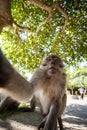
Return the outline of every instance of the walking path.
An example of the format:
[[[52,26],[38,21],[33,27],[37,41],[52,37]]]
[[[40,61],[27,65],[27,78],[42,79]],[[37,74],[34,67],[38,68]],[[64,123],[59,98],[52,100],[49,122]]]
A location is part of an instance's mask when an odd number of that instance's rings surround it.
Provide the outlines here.
[[[76,99],[74,96],[73,98],[69,95],[68,94],[67,106],[65,111],[63,115],[63,118],[64,130],[87,130],[87,97],[84,98],[84,100],[80,99]],[[28,112],[24,113],[20,112],[18,113],[16,113],[12,115],[7,118],[0,119],[0,130],[37,130],[37,127],[35,126],[39,125],[43,117],[37,112],[32,113]]]
[[[77,96],[75,99],[75,95],[72,99],[72,96],[68,95],[68,97],[67,106],[64,115],[63,113],[63,118],[64,122],[65,130],[87,130],[87,98],[86,96],[83,100],[79,98],[78,100]]]

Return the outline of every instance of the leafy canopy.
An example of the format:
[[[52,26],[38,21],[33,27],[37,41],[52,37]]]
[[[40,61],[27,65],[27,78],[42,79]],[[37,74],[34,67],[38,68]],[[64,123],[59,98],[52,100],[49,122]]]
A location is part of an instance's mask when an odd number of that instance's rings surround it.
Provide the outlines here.
[[[39,64],[43,56],[45,56],[51,53],[58,54],[59,54],[67,65],[75,65],[79,62],[83,61],[83,59],[87,59],[87,21],[86,6],[87,2],[84,0],[12,0],[11,3],[11,14],[13,19],[13,23],[11,27],[7,28],[4,28],[2,32],[0,37],[0,41],[2,49],[6,54],[7,57],[15,64],[17,68],[21,68],[20,67],[25,69],[32,70]]]
[[[68,87],[68,88],[72,86],[75,88],[75,87],[79,87],[77,88],[82,87],[83,87],[87,88],[87,67],[83,67],[81,68],[76,68],[71,74],[70,72],[70,76],[68,73],[68,85],[67,83]]]

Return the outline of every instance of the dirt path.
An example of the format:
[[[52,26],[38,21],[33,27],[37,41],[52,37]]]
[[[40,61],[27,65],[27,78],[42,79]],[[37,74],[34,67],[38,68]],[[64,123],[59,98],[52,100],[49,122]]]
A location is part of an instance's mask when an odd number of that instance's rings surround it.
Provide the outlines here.
[[[78,99],[72,99],[71,96],[68,95],[68,97],[67,106],[65,111],[63,115],[63,118],[64,130],[87,130],[87,100],[86,96],[84,100]],[[37,127],[40,123],[43,117],[37,112],[31,113],[28,112],[24,113],[16,113],[12,115],[7,118],[0,119],[0,130],[37,130]]]
[[[76,99],[74,96],[75,99],[72,99],[71,96],[68,96],[68,98],[67,107],[65,112],[63,116],[64,124],[64,125],[66,129],[67,130],[87,130],[87,97],[84,98],[84,100],[80,99]]]

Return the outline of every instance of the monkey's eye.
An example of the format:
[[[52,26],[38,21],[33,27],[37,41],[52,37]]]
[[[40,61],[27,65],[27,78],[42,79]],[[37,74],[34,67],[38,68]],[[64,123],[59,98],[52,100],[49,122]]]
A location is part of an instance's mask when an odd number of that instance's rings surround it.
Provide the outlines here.
[[[50,61],[53,59],[50,58],[46,60]]]
[[[45,66],[48,64],[44,63],[41,65]]]

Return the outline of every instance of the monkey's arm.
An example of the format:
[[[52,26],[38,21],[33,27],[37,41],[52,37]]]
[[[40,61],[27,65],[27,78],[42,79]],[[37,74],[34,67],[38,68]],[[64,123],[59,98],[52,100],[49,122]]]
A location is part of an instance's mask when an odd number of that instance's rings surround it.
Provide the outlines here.
[[[63,123],[62,123],[61,115],[62,115],[66,106],[66,100],[67,100],[67,97],[65,93],[62,100],[62,103],[61,104],[60,103],[56,104],[58,102],[54,103],[54,105],[52,107],[50,111],[50,115],[54,113],[51,113],[52,111],[55,111],[57,114],[54,114],[54,120],[56,118],[56,115],[57,115],[58,123],[59,123],[60,130],[63,130]],[[49,117],[44,118],[44,120],[41,122],[41,124],[39,125],[39,127],[38,127],[40,129],[40,128],[44,128],[47,118],[49,118],[53,120],[53,119],[52,119],[53,117],[48,115]],[[57,127],[55,123],[55,129],[54,130],[57,130],[56,126]],[[50,126],[50,121],[48,121],[49,122],[49,126]],[[51,122],[53,122],[52,120]],[[60,107],[59,107],[60,106]],[[56,110],[56,111],[55,110]],[[51,126],[52,127],[52,126]]]
[[[57,125],[56,127],[57,117],[57,115],[60,108],[60,105],[58,101],[56,101],[58,100],[54,101],[51,105],[48,116],[47,117],[44,128],[44,130],[52,130],[56,129]]]
[[[10,96],[14,99],[17,99],[19,101],[25,101],[30,100],[28,99],[32,96],[33,90],[32,85],[26,80],[14,69],[10,63],[6,58],[0,49],[0,92],[6,95]]]

